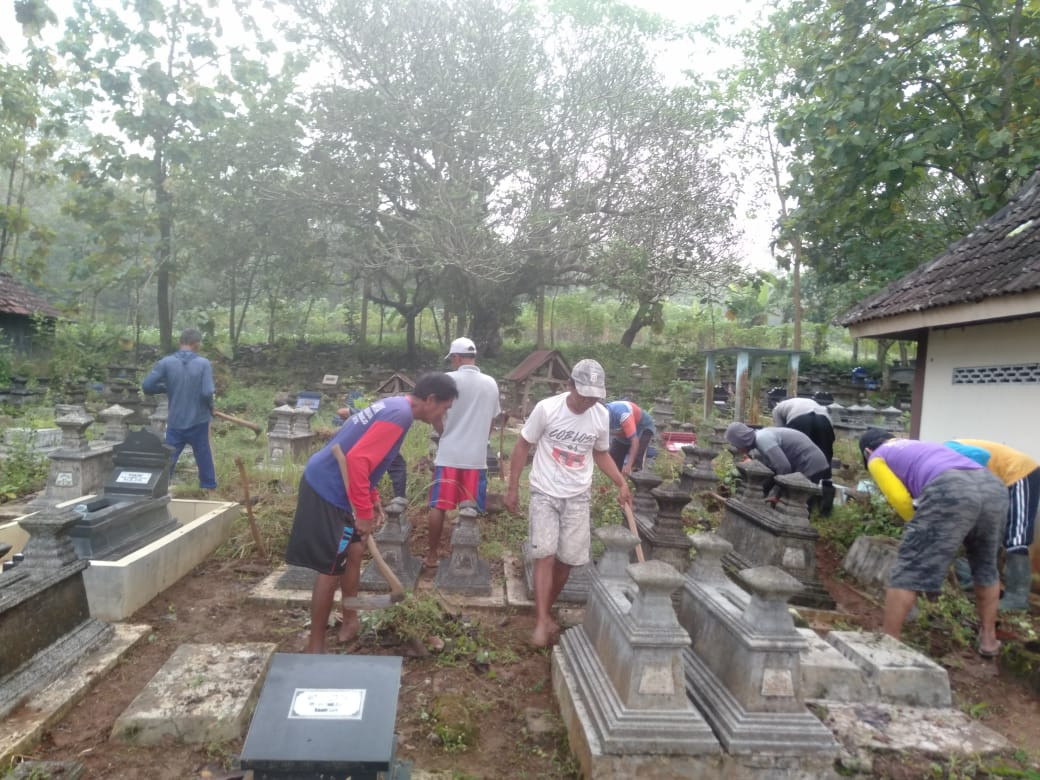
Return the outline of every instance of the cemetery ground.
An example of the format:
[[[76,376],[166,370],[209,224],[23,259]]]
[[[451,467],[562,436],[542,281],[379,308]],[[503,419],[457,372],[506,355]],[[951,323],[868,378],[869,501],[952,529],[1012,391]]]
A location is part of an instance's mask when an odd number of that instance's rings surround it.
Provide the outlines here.
[[[530,608],[508,607],[503,609],[446,607],[429,587],[432,577],[424,573],[424,589],[394,608],[364,613],[361,637],[342,647],[330,631],[330,652],[404,656],[397,715],[398,757],[413,764],[413,778],[569,778],[578,776],[552,691],[549,652],[528,645],[533,620]],[[170,741],[157,748],[132,747],[108,739],[115,721],[181,643],[275,642],[280,652],[301,652],[307,638],[307,606],[252,600],[253,588],[279,566],[294,508],[298,469],[272,473],[249,468],[251,501],[269,556],[260,556],[243,513],[230,540],[203,564],[136,613],[129,622],[151,626],[149,633],[54,726],[27,758],[82,762],[86,777],[119,780],[241,777],[235,765],[243,740],[192,745]],[[1040,694],[998,661],[981,659],[973,650],[974,614],[970,601],[952,591],[921,610],[921,618],[907,629],[905,639],[943,665],[949,672],[956,707],[1007,738],[1015,747],[1005,755],[952,761],[921,755],[875,753],[866,776],[893,778],[1040,777]],[[877,600],[844,579],[839,569],[845,542],[868,526],[861,509],[845,507],[822,527],[817,566],[820,578],[840,606],[836,612],[802,611],[803,617],[814,629],[879,629],[881,613]],[[495,512],[481,522],[481,554],[490,564],[493,578],[502,579],[504,558],[517,555],[526,533],[525,519]],[[412,553],[425,553],[424,497],[429,478],[424,431],[407,445]],[[1035,605],[1030,616],[1001,617],[1000,629],[1007,642],[1037,640],[1040,612]],[[609,484],[597,482],[592,513],[597,524],[624,522]],[[219,471],[221,499],[242,500],[242,486],[231,469]],[[220,461],[222,445],[250,442],[251,434],[219,428],[214,439]],[[183,470],[172,487],[175,498],[196,496],[193,471]],[[707,514],[689,517],[689,531],[718,520],[722,505],[709,503]],[[580,610],[564,610],[560,622],[580,619]],[[490,491],[504,491],[504,482],[493,476]]]

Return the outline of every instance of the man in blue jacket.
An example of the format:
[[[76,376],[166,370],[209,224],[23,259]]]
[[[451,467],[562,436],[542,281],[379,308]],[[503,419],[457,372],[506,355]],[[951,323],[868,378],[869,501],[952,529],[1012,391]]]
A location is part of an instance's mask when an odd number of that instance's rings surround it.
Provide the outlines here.
[[[189,327],[181,333],[178,351],[159,360],[142,383],[142,390],[147,394],[167,393],[169,407],[165,440],[172,448],[171,476],[181,453],[186,445],[190,445],[198,468],[199,487],[212,490],[217,487],[214,464],[209,438],[209,424],[212,417],[214,394],[215,393],[211,362],[197,354],[202,338],[199,330]]]

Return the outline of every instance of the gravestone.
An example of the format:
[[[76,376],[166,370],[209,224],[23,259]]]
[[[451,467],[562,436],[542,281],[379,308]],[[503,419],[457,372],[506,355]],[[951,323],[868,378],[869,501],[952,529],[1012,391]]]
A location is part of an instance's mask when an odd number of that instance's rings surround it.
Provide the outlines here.
[[[672,770],[668,776],[700,776],[704,769],[689,763],[689,757],[718,755],[719,745],[707,723],[686,698],[682,654],[691,640],[676,619],[670,595],[684,583],[683,575],[659,560],[627,565],[627,556],[636,543],[634,535],[620,527],[597,528],[597,536],[607,547],[600,564],[590,574],[590,589],[583,623],[564,632],[552,658],[553,687],[559,701],[561,713],[585,776],[657,776],[646,768],[655,762]]]
[[[410,541],[412,526],[406,517],[407,501],[404,497],[396,497],[384,508],[385,522],[374,537],[384,560],[406,589],[413,589],[418,578],[422,565],[421,560],[410,553]],[[361,575],[360,584],[363,590],[385,592],[389,590],[389,586],[373,560],[365,568]]]
[[[632,511],[640,538],[644,539],[653,527],[657,517],[658,505],[652,491],[663,482],[662,478],[650,470],[645,469],[631,473],[629,478],[634,486],[632,505]]]
[[[728,545],[709,534],[694,534],[690,540],[697,553],[682,589],[678,619],[691,635],[692,646],[684,652],[687,692],[729,753],[743,755],[836,755],[838,747],[830,731],[806,709],[801,683],[800,654],[806,643],[795,627],[786,603],[802,588],[799,581],[774,566],[745,569],[736,575],[747,592],[724,576],[721,559]]]
[[[28,698],[62,676],[85,654],[98,647],[113,635],[112,626],[90,617],[83,572],[89,564],[77,556],[68,533],[77,521],[77,514],[69,509],[46,508],[21,519],[20,523],[29,536],[24,552],[24,560],[12,569],[0,573],[0,678],[0,718],[4,717]]]
[[[32,503],[36,506],[52,506],[85,495],[91,494],[99,490],[112,464],[111,445],[95,448],[90,447],[85,433],[94,420],[81,406],[69,405],[56,405],[56,423],[63,433],[60,447],[49,454],[51,461],[44,493]]]
[[[690,495],[673,483],[656,487],[651,492],[658,506],[656,520],[645,536],[647,558],[666,562],[679,571],[684,571],[689,563],[690,542],[683,526],[682,510],[690,500]]]
[[[452,551],[447,565],[439,565],[434,582],[437,587],[447,592],[476,596],[487,596],[491,594],[490,572],[488,563],[480,558],[479,553],[480,533],[478,523],[479,514],[475,502],[466,501],[461,503],[457,523],[452,533],[451,540]]]
[[[139,430],[131,433],[123,443],[113,447],[113,466],[100,497],[88,498],[74,508],[80,516],[69,534],[79,557],[99,560],[116,560],[178,528],[176,520],[170,515],[168,495],[170,448],[149,431]]]
[[[131,409],[118,405],[113,405],[101,411],[99,415],[105,423],[105,429],[102,440],[111,444],[117,444],[122,442],[126,439],[130,432],[128,420],[134,413]]]
[[[165,437],[169,412],[168,397],[164,394],[159,397],[157,405],[153,411],[149,414],[149,426],[153,433],[160,437]]]
[[[240,768],[252,771],[254,780],[281,780],[305,778],[340,778],[349,776],[353,780],[385,780],[406,775],[395,757],[396,743],[394,732],[402,663],[401,657],[345,655],[313,655],[277,653],[273,656],[239,759]]]

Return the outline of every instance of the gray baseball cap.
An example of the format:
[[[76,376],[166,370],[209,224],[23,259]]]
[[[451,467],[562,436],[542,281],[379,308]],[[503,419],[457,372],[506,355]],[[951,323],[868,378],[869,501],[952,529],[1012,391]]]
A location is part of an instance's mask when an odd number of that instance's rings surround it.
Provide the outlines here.
[[[605,378],[605,373],[601,365],[593,359],[582,359],[574,366],[571,372],[571,378],[574,383],[576,391],[583,396],[602,399],[606,397]]]

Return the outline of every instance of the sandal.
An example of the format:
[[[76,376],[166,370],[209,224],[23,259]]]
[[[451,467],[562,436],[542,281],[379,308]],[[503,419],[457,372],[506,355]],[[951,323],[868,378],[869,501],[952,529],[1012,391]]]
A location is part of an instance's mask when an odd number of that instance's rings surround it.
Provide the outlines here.
[[[996,649],[987,651],[988,650],[983,650],[981,646],[976,647],[977,654],[981,657],[987,659],[991,659],[995,658],[1000,655],[1001,645],[997,645]]]

